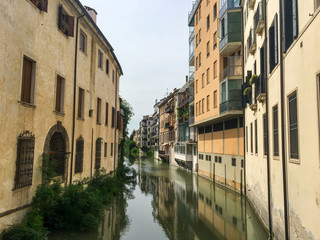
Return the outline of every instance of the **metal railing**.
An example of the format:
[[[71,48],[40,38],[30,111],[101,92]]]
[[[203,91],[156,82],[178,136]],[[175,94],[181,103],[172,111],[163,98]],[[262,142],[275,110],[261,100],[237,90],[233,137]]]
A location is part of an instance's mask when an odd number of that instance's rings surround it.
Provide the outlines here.
[[[242,103],[241,99],[237,100],[229,100],[220,104],[220,113],[223,113],[227,111],[234,110],[241,110],[242,108]]]
[[[195,81],[194,80],[194,72],[192,72],[191,74],[190,72],[189,78],[189,82]]]
[[[253,28],[252,30],[251,28],[247,41],[247,45],[249,49],[249,52],[253,51],[254,49],[255,51],[256,45],[256,35]]]
[[[194,122],[194,116],[190,116],[192,117],[189,117],[189,124],[193,124]]]
[[[259,24],[265,20],[264,1],[266,0],[261,0],[258,4],[258,5],[257,9],[254,15],[254,30],[257,31],[257,29],[259,26]]]
[[[265,79],[264,74],[261,74],[257,79],[255,83],[255,97],[258,97],[261,93],[265,93],[266,89],[266,83]]]
[[[219,17],[222,18],[225,12],[229,9],[239,8],[240,6],[240,1],[238,0],[224,0],[220,2],[224,2],[220,5],[219,13]]]
[[[238,55],[240,56],[229,56],[227,60],[228,64],[227,65],[220,73],[220,82],[224,80],[225,78],[235,76],[242,76],[242,55]]]

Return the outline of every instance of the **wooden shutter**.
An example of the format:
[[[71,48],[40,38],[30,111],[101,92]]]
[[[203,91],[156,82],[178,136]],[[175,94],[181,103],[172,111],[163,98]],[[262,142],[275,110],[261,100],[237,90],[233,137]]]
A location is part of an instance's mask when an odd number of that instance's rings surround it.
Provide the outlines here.
[[[105,125],[108,125],[108,103],[106,103],[106,112],[105,121]]]
[[[41,6],[41,11],[47,12],[48,10],[48,0],[44,0]]]
[[[270,73],[271,73],[274,68],[275,62],[274,64],[275,56],[274,57],[275,50],[275,46],[274,39],[275,41],[274,34],[274,28],[273,26],[269,28],[269,63],[270,71],[269,69]]]
[[[25,57],[24,56],[23,65],[23,73],[22,80],[21,97],[21,101],[28,103],[31,103],[31,94],[32,88],[31,90],[32,84],[32,76],[33,66],[33,62],[28,59]]]
[[[117,129],[120,130],[121,121],[120,116],[120,111],[117,111]]]
[[[61,110],[61,104],[62,88],[62,78],[59,76],[57,76],[56,94],[56,102],[55,111],[60,112],[61,112],[62,108]]]
[[[292,13],[293,29],[293,38],[296,38],[298,35],[299,30],[298,29],[298,5],[297,0],[292,0]]]
[[[99,98],[97,98],[97,123],[101,123],[101,99]]]
[[[69,27],[68,32],[68,36],[73,37],[74,37],[74,17],[69,15],[68,16],[68,25]]]
[[[278,15],[276,12],[274,19],[274,65],[277,65],[278,63]]]
[[[109,59],[106,59],[106,74],[109,74]]]
[[[78,105],[78,117],[80,118],[84,117],[82,115],[82,107],[83,101],[82,103],[83,95],[83,89],[79,88],[79,92]]]
[[[112,107],[112,128],[116,127],[115,126],[115,109],[116,108]]]

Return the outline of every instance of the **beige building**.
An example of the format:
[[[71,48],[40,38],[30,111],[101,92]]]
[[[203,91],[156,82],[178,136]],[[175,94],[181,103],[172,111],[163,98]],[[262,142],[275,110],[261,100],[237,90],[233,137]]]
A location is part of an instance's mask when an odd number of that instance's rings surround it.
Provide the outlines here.
[[[247,195],[262,220],[276,239],[320,239],[320,233],[319,223],[320,217],[320,163],[319,148],[320,144],[319,135],[320,129],[319,120],[320,44],[319,40],[320,34],[319,0],[268,1],[250,0],[240,1],[243,8],[245,62],[244,69],[246,80],[243,90],[247,89],[244,94],[248,103],[245,111],[246,147],[245,153],[246,161],[246,177]]]
[[[189,61],[190,69],[194,66],[194,74],[190,71],[190,79],[194,78],[194,103],[189,103],[194,109],[194,124],[190,125],[198,127],[198,172],[199,174],[236,191],[243,192],[244,186],[243,132],[242,103],[242,96],[241,92],[242,80],[242,58],[241,9],[238,1],[216,0],[196,0],[189,16],[190,37],[189,41],[190,45],[190,56]]]
[[[0,128],[2,135],[0,142],[1,159],[0,164],[0,230],[12,223],[18,222],[30,203],[37,187],[42,181],[41,169],[43,153],[56,163],[56,175],[66,184],[94,174],[95,169],[105,168],[107,172],[114,171],[117,166],[118,147],[121,126],[119,106],[119,78],[122,74],[121,67],[109,42],[96,25],[96,13],[93,9],[83,7],[78,0],[45,0],[41,2],[36,0],[14,0],[10,1],[1,1],[0,27],[0,90],[1,98],[0,117],[1,121]]]

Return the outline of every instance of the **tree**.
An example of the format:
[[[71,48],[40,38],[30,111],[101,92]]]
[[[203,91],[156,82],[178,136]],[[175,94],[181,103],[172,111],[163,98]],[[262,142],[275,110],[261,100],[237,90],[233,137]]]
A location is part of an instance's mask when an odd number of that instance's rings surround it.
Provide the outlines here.
[[[134,116],[133,108],[132,107],[125,99],[121,98],[120,105],[120,109],[123,110],[123,138],[126,139],[124,138],[128,137],[128,125],[132,117],[133,116]]]

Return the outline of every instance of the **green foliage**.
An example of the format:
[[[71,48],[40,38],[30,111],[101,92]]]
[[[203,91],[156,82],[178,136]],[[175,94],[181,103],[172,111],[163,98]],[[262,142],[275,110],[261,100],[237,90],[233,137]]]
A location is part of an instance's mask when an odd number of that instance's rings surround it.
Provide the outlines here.
[[[247,89],[246,87],[243,93],[243,96],[246,96],[250,94],[251,92],[251,87],[247,87]]]
[[[128,147],[131,152],[132,147],[133,148],[136,147],[136,142],[135,141],[131,141],[128,143]]]
[[[123,110],[123,115],[124,113],[123,120],[123,134],[124,140],[128,135],[128,128],[127,128],[129,123],[131,119],[134,114],[132,106],[124,99],[122,98],[121,102],[120,103],[120,109]]]
[[[139,156],[139,149],[136,147],[135,147],[131,149],[130,154],[131,156],[135,158]]]
[[[42,154],[42,165],[41,169],[42,175],[42,184],[46,185],[50,184],[52,180],[56,175],[55,169],[56,169],[57,162],[51,159],[49,154]]]
[[[249,83],[252,87],[252,83],[253,84],[257,81],[258,77],[257,75],[252,75],[250,79],[249,78]]]
[[[153,160],[154,156],[154,151],[151,149],[150,148],[147,152],[147,154],[146,154],[148,158],[152,158]]]

